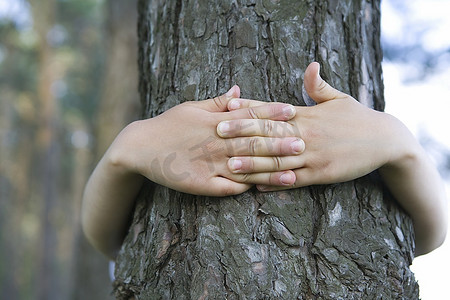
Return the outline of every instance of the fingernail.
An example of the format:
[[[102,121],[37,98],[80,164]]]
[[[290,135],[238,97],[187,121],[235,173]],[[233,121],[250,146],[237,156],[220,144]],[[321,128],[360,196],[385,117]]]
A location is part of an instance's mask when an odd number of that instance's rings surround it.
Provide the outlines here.
[[[234,92],[234,87],[235,86],[231,87],[229,91],[225,94],[225,96],[230,97],[232,97]]]
[[[295,179],[294,180],[293,174],[289,172],[290,173],[285,173],[280,176],[280,180],[281,184],[286,185],[291,185],[293,184]]]
[[[230,161],[230,167],[232,171],[237,171],[241,169],[242,165],[242,161],[239,159],[235,158],[231,158]]]
[[[283,107],[282,111],[283,111],[284,116],[288,118],[292,118],[295,114],[296,111],[295,110],[294,106],[290,105],[286,105],[288,106]]]
[[[299,153],[303,152],[305,146],[303,141],[304,140],[298,139],[294,141],[290,144],[292,151],[295,153]]]
[[[238,109],[240,108],[240,104],[238,100],[231,100],[229,103],[229,109],[234,110]]]
[[[229,122],[225,121],[218,123],[218,130],[220,134],[225,135],[229,132],[230,128],[230,126]]]

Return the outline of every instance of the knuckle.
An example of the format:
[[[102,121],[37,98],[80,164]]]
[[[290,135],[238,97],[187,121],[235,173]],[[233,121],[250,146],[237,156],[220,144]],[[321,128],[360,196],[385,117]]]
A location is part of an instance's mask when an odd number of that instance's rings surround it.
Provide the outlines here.
[[[242,160],[243,164],[241,170],[243,172],[254,172],[255,168],[255,163],[254,158],[250,157],[246,159],[244,157]]]
[[[247,110],[248,115],[249,113],[250,118],[254,119],[258,119],[258,115],[254,107],[249,107]]]
[[[271,105],[269,106],[270,112],[270,117],[272,118],[276,118],[282,116],[281,107],[283,106],[277,105]]]
[[[229,121],[228,121],[230,126],[229,129],[229,134],[233,135],[234,136],[238,136],[244,133],[243,132],[243,131],[245,128],[244,120],[231,120]]]
[[[265,119],[267,120],[263,120],[263,134],[267,136],[271,136],[273,133],[274,128],[274,124],[273,121],[269,120]]]
[[[255,137],[253,137],[249,139],[248,146],[248,150],[250,155],[256,155],[258,150],[259,144],[259,139]]]
[[[327,89],[328,85],[325,80],[321,80],[321,81],[318,86],[318,91],[321,92],[322,92]]]
[[[279,154],[283,155],[284,154],[289,153],[289,150],[288,150],[290,146],[289,145],[290,143],[287,144],[284,140],[275,139],[275,145],[276,153]]]
[[[277,169],[275,170],[281,170],[282,163],[281,158],[282,157],[274,156],[276,157],[272,157],[273,162],[273,166]]]
[[[307,145],[307,141],[311,141],[324,139],[323,138],[322,133],[319,129],[315,128],[314,129],[308,128],[306,128],[301,131],[299,135],[305,142]]]
[[[242,127],[242,120],[231,120],[225,122],[229,125],[228,126],[226,130],[226,132],[229,136],[233,136],[238,133],[239,133]]]
[[[213,101],[215,105],[218,109],[221,109],[223,105],[222,106],[222,101],[220,97],[215,97],[214,96]]]
[[[280,185],[280,181],[281,182],[279,177],[281,177],[275,173],[271,173],[269,176],[269,185],[273,185],[276,186]]]
[[[239,132],[245,129],[246,129],[247,126],[245,124],[245,120],[241,119],[239,120],[235,120],[235,121],[231,123],[235,125],[231,127],[231,128],[236,131],[240,131]]]
[[[239,180],[239,181],[243,183],[247,183],[251,181],[252,178],[251,174],[247,173],[243,174],[241,174]]]

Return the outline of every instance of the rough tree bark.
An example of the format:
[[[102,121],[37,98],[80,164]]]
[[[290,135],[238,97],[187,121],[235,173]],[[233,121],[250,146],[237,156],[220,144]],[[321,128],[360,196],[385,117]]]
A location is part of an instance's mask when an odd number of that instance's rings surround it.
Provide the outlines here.
[[[179,193],[161,186],[146,185],[139,198],[129,232],[117,261],[115,291],[118,298],[156,299],[418,299],[418,286],[410,269],[414,250],[412,223],[383,188],[375,173],[355,181],[332,185],[311,187],[274,193],[261,193],[254,190],[234,197],[216,198],[200,197]],[[240,84],[243,97],[303,105],[308,102],[302,87],[302,76],[307,65],[314,60],[322,63],[322,76],[336,87],[352,95],[366,105],[381,110],[384,106],[381,65],[379,1],[356,0],[352,1],[245,0],[223,1],[194,0],[188,1],[141,0],[139,4],[140,90],[145,117],[152,117],[183,101],[209,98],[223,93],[234,83]]]

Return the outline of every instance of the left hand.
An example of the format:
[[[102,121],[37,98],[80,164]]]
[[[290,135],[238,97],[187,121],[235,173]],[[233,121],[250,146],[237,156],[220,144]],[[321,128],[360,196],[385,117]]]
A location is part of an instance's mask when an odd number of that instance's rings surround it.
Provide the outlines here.
[[[136,121],[125,128],[114,141],[106,156],[115,166],[120,166],[124,173],[142,175],[154,182],[182,192],[201,195],[220,196],[239,194],[249,189],[254,184],[271,184],[292,185],[295,180],[295,175],[290,169],[298,167],[297,161],[286,162],[287,166],[286,170],[273,170],[269,168],[264,172],[255,173],[248,176],[236,175],[228,169],[227,162],[231,156],[271,157],[289,155],[295,156],[300,154],[304,147],[304,142],[295,137],[277,138],[269,134],[265,137],[257,136],[245,138],[238,137],[225,140],[219,137],[216,132],[217,123],[227,120],[235,120],[252,118],[277,120],[281,122],[291,119],[295,113],[295,109],[292,105],[279,103],[262,105],[256,107],[239,109],[229,112],[226,106],[229,100],[239,96],[239,89],[236,85],[230,91],[233,95],[225,94],[213,99],[182,103],[151,119]],[[224,122],[219,129],[225,130],[228,123]]]

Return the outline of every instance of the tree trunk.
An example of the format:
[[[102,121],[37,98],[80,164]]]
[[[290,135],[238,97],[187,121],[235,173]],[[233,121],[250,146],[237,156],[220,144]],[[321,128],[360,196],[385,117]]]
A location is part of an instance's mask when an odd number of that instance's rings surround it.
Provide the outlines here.
[[[253,190],[237,196],[220,198],[200,197],[184,194],[149,183],[142,189],[131,226],[117,261],[115,291],[118,298],[156,299],[418,299],[418,286],[410,269],[414,251],[414,235],[411,221],[386,192],[376,173],[354,181],[332,185],[310,187],[281,192],[263,193]],[[304,70],[312,60],[322,63],[322,76],[337,88],[352,95],[366,105],[380,110],[384,107],[381,65],[379,1],[334,1],[262,0],[210,1],[204,0],[174,1],[141,0],[139,4],[140,90],[145,116],[152,117],[183,101],[209,98],[223,93],[235,83],[240,85],[244,98],[287,102],[302,106],[309,102],[302,87]]]

